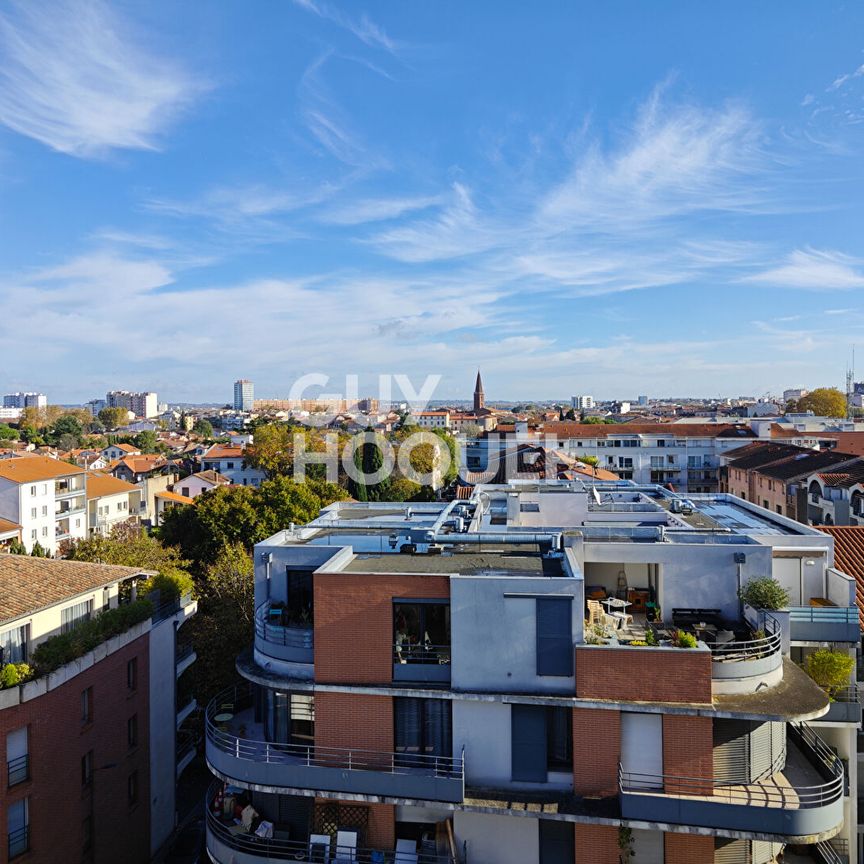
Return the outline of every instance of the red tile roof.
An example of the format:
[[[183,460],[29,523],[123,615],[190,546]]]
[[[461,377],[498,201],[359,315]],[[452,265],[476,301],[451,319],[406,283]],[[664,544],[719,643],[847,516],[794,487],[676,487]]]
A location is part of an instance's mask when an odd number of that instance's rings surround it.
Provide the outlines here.
[[[864,526],[815,526],[821,531],[833,537],[834,541],[834,562],[837,569],[855,579],[856,583],[856,595],[862,627],[864,624]]]
[[[675,424],[665,423],[641,424],[637,423],[615,424],[587,424],[568,421],[545,423],[544,432],[554,434],[561,438],[599,438],[611,435],[662,435],[672,438],[707,437],[728,437],[754,438],[755,434],[749,427],[732,424],[712,423],[679,423]]]
[[[25,457],[16,457],[0,460],[0,476],[15,483],[27,483],[58,478],[74,474],[80,474],[84,473],[82,468],[45,456],[38,456],[32,455]]]

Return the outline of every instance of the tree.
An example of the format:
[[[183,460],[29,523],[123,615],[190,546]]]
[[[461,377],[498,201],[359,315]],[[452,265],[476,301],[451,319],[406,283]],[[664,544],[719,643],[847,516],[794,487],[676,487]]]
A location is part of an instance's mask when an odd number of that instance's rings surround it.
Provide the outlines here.
[[[103,424],[106,429],[112,430],[124,425],[128,422],[128,413],[127,409],[119,407],[107,407],[100,410],[98,416],[99,421]]]
[[[30,555],[33,557],[41,558],[45,558],[49,557],[46,549],[37,541],[33,545]]]
[[[16,538],[12,542],[9,546],[7,551],[11,554],[27,555],[27,551],[25,546],[22,541]]]
[[[809,676],[833,698],[834,694],[839,690],[849,685],[851,676],[855,669],[855,658],[844,651],[822,648],[808,655],[805,661],[805,668]]]
[[[194,423],[192,430],[193,433],[203,438],[208,439],[213,438],[213,428],[211,423],[204,419],[199,419]]]
[[[19,433],[6,424],[0,424],[0,440],[18,440]]]
[[[293,434],[295,430],[283,424],[269,423],[258,427],[254,433],[254,442],[246,451],[247,460],[254,467],[265,472],[271,478],[280,475],[289,475],[293,467],[294,448],[293,443]]]
[[[63,434],[56,440],[56,444],[59,449],[65,451],[69,451],[77,448],[80,442],[74,435],[68,434]]]
[[[144,454],[151,454],[157,452],[159,443],[155,432],[149,430],[145,430],[137,434],[133,440],[136,447]]]
[[[798,412],[812,411],[816,416],[835,417],[845,417],[847,408],[846,403],[846,397],[838,388],[817,388],[799,399],[796,407]]]

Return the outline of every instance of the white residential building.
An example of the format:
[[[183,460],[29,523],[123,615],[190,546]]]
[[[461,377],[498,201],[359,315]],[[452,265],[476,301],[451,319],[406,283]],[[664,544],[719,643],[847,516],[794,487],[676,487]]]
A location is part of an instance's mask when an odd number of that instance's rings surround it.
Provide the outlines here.
[[[236,485],[244,485],[259,486],[262,481],[266,479],[266,473],[248,464],[244,448],[217,444],[209,448],[199,459],[203,471],[215,471]]]
[[[42,408],[47,406],[47,398],[44,394],[32,392],[18,392],[5,395],[3,401],[3,407],[8,408],[17,408],[22,409],[28,407]]]
[[[429,411],[412,412],[411,418],[416,424],[422,428],[434,428],[449,429],[451,426],[451,413],[447,410],[427,410]]]
[[[234,382],[233,393],[233,406],[235,411],[252,412],[254,405],[254,384],[251,380],[245,379],[240,379]]]
[[[230,485],[231,481],[226,477],[213,470],[207,470],[190,475],[177,482],[171,491],[175,492],[188,499],[194,499],[203,493],[211,490],[221,485]]]
[[[104,473],[92,470],[87,477],[87,517],[88,533],[108,536],[113,528],[130,520],[138,521],[142,491],[138,486]]]
[[[575,395],[571,397],[571,407],[576,410],[589,410],[594,408],[594,400],[592,396],[588,395]]]
[[[125,408],[134,413],[136,417],[147,419],[158,415],[158,400],[156,392],[133,392],[120,390],[107,392],[106,399],[108,407],[116,407]]]
[[[62,541],[84,538],[87,534],[86,497],[86,472],[79,467],[45,456],[24,455],[0,461],[0,516],[21,525],[21,540],[29,553],[37,541],[49,554],[54,555]]]

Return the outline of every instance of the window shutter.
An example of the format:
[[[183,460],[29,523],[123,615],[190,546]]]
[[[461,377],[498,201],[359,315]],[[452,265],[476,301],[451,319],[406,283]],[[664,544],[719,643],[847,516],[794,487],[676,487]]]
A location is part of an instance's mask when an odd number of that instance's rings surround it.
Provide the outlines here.
[[[511,708],[511,777],[512,781],[547,782],[546,724],[546,711],[544,706],[522,705],[513,704]]]
[[[574,651],[572,631],[571,602],[569,598],[537,598],[536,605],[537,674],[541,676],[562,676],[569,677],[573,675]]]

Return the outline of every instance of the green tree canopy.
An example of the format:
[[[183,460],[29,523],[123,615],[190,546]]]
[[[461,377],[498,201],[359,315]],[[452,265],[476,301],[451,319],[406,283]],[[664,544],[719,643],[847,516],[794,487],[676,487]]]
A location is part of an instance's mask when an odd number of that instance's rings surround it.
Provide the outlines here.
[[[193,425],[192,432],[206,439],[213,438],[213,428],[210,422],[202,418],[197,420]]]
[[[811,411],[817,416],[834,417],[845,417],[847,408],[845,395],[838,388],[817,388],[804,396],[797,402],[796,410],[800,412]]]
[[[19,435],[17,431],[6,424],[0,424],[0,440],[17,440]]]
[[[133,440],[136,447],[144,454],[152,454],[157,452],[159,448],[159,444],[155,431],[146,430],[137,434]]]
[[[124,425],[128,422],[128,413],[127,409],[116,407],[106,407],[99,411],[98,418],[106,429],[112,430]]]

